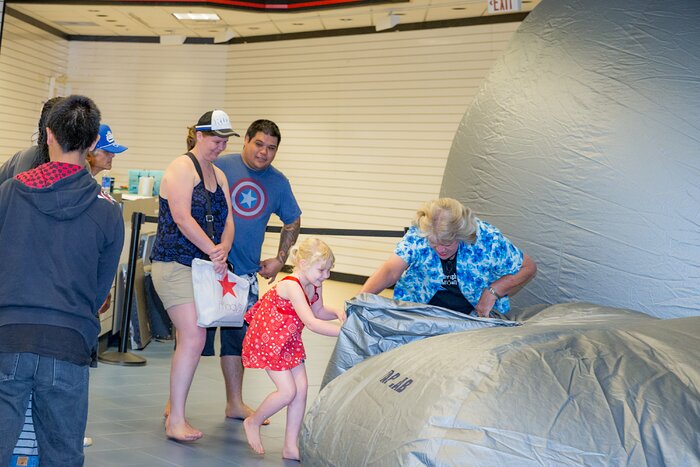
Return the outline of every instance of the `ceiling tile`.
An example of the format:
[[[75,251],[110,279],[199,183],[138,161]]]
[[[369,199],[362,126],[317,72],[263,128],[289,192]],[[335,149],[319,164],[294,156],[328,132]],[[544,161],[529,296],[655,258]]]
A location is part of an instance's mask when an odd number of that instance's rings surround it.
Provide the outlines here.
[[[399,24],[417,23],[424,22],[428,10],[424,7],[419,8],[407,9],[398,9],[373,13],[373,25],[376,25],[379,20],[385,17],[389,14],[395,14],[399,16]]]
[[[326,30],[337,29],[354,28],[369,27],[373,26],[372,16],[370,12],[365,12],[361,14],[355,14],[351,12],[347,12],[346,14],[335,16],[323,16],[320,18]]]
[[[456,5],[454,2],[441,5],[440,6],[434,5],[429,8],[427,14],[426,21],[434,21],[456,19],[482,16],[486,10],[485,4],[477,5]]]
[[[331,8],[291,13],[231,9],[205,6],[157,5],[107,5],[103,3],[70,5],[50,3],[6,3],[9,7],[70,35],[139,36],[156,36],[168,34],[185,35],[191,37],[212,37],[228,27],[233,29],[239,37],[286,34],[290,33],[366,27],[373,27],[378,20],[391,13],[399,16],[400,24],[404,24],[482,16],[486,10],[486,0],[413,0],[409,2],[363,5],[353,7]],[[172,12],[217,13],[221,21],[211,22],[178,21]],[[541,0],[523,0],[523,10],[528,11],[535,7]],[[75,23],[95,23],[96,26],[75,24]]]
[[[285,14],[269,15],[281,33],[285,34],[312,31],[322,31],[325,29],[323,24],[317,14],[311,14],[307,12],[302,14]]]

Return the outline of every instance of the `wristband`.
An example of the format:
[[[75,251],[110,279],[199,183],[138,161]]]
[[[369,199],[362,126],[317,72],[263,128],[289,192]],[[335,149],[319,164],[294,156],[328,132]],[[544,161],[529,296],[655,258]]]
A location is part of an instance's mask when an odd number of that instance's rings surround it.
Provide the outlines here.
[[[495,299],[502,299],[503,297],[498,294],[493,288],[492,286],[488,286],[486,289],[494,296],[497,298]]]

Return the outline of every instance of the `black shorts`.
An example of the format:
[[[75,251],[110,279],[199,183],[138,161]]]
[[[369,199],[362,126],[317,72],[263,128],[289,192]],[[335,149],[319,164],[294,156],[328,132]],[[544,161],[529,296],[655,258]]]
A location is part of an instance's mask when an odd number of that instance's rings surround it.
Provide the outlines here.
[[[240,327],[207,328],[206,341],[201,356],[211,356],[215,355],[214,344],[216,331],[220,328],[220,336],[221,346],[219,356],[241,356],[243,340],[248,327],[247,323],[244,323],[244,326]]]

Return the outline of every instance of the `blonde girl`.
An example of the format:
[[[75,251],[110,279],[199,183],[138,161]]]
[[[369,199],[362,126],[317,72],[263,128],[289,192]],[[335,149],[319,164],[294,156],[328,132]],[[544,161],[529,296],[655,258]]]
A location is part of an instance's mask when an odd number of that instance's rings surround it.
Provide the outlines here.
[[[345,315],[343,311],[330,309],[324,305],[322,295],[322,282],[328,278],[335,259],[328,245],[319,239],[311,237],[305,240],[292,253],[293,273],[283,279],[271,289],[246,313],[245,318],[250,325],[243,342],[242,359],[244,367],[265,369],[276,387],[275,391],[269,394],[252,415],[244,419],[244,428],[249,445],[257,453],[264,454],[260,433],[260,425],[268,418],[287,406],[287,417],[282,457],[299,461],[298,439],[305,410],[308,384],[304,361],[306,356],[301,337],[302,330],[305,326],[314,332],[329,336],[338,336],[341,327],[326,321],[337,319],[344,321]]]

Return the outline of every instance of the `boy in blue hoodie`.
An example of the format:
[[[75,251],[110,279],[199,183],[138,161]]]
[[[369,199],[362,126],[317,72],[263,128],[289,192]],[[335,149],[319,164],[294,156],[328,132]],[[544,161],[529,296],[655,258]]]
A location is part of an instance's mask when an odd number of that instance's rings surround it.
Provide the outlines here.
[[[96,145],[101,114],[91,99],[81,96],[70,96],[55,105],[48,117],[46,128],[50,162],[16,176],[0,186],[0,331],[0,432],[0,465],[8,465],[24,421],[24,415],[30,395],[33,394],[33,418],[42,466],[83,466],[83,439],[87,419],[89,366],[100,328],[96,313],[107,295],[115,274],[124,239],[124,229],[120,208],[94,181],[85,168],[86,153]]]

